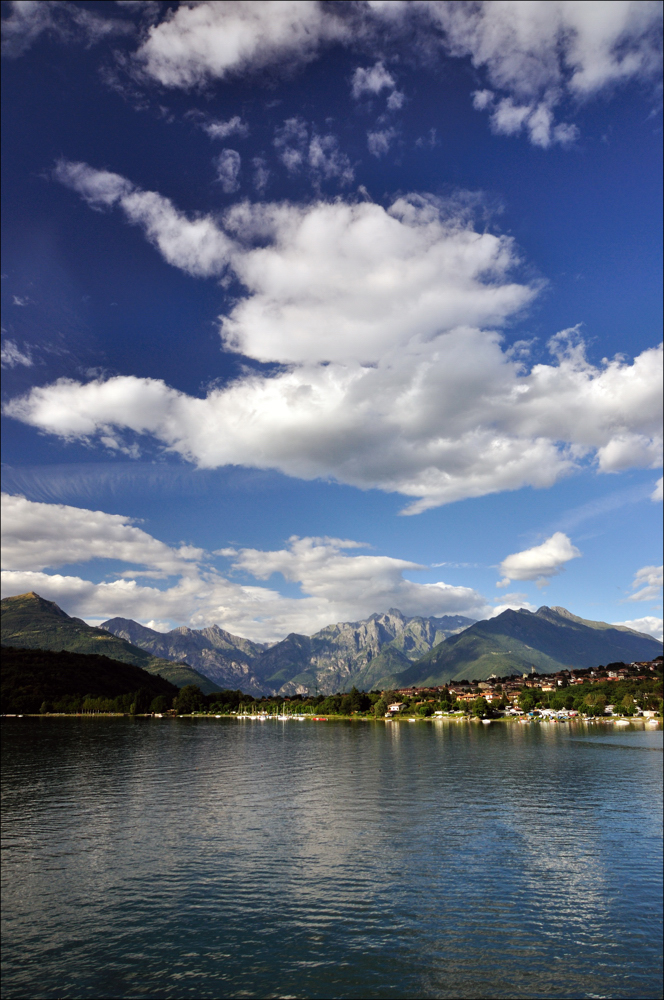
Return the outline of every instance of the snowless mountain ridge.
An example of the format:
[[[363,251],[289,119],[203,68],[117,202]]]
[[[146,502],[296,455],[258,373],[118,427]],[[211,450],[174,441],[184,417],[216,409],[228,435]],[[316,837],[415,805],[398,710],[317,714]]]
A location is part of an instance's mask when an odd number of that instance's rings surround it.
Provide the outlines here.
[[[184,626],[161,634],[130,620],[115,618],[101,627],[162,658],[183,661],[222,687],[237,688],[252,694],[330,693],[355,687],[362,689],[441,684],[453,679],[468,678],[482,679],[494,674],[518,674],[532,671],[551,673],[566,667],[582,668],[610,662],[644,660],[661,654],[661,645],[650,636],[624,627],[582,619],[562,607],[542,607],[536,612],[508,610],[490,620],[476,621],[462,616],[406,617],[396,608],[361,621],[332,624],[311,636],[294,633],[269,646],[231,635],[217,626],[195,631]]]
[[[328,626],[311,636],[292,633],[279,642],[269,645],[234,636],[216,625],[199,630],[181,626],[167,633],[157,632],[129,619],[114,618],[102,623],[102,628],[157,656],[187,663],[222,687],[243,689],[249,693],[294,694],[316,689],[325,692],[352,686],[371,687],[387,676],[400,672],[448,637],[456,634],[473,624],[475,620],[461,616],[406,617],[397,609],[391,609],[386,613],[373,615],[363,621],[338,623]]]

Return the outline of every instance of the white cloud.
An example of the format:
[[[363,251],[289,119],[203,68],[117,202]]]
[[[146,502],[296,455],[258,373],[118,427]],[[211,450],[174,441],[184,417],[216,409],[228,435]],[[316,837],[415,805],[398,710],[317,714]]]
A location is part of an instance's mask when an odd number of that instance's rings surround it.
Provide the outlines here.
[[[22,351],[14,341],[10,339],[5,339],[2,345],[0,356],[2,367],[7,367],[12,368],[18,365],[30,367],[34,364],[32,357],[29,350]]]
[[[70,2],[59,2],[55,0],[14,0],[9,5],[10,15],[2,20],[2,55],[15,58],[24,54],[42,34],[46,33],[62,42],[76,42],[92,45],[110,36],[134,33],[136,27],[129,21],[101,17],[89,10]]]
[[[553,109],[565,99],[582,100],[628,80],[657,81],[661,65],[661,3],[629,0],[551,0],[456,3],[417,0],[400,8],[401,16],[411,21],[416,14],[435,23],[441,31],[441,42],[450,56],[470,57],[474,66],[484,71],[491,86],[505,96],[495,104],[493,93],[486,88],[475,93],[473,102],[476,109],[491,111],[492,128],[505,134],[515,134],[526,128],[533,143],[545,148],[554,143],[568,144],[577,136],[575,125],[564,123],[554,124]],[[375,11],[385,17],[384,4]]]
[[[249,126],[242,120],[240,116],[236,115],[231,118],[227,121],[219,120],[215,120],[206,122],[201,126],[207,134],[213,139],[218,139],[223,140],[234,134],[241,138],[246,137],[249,133]]]
[[[151,27],[148,36],[138,50],[136,58],[144,73],[164,86],[186,88],[203,85],[207,81],[282,63],[287,65],[314,58],[321,43],[346,38],[347,28],[343,19],[316,1],[281,0],[278,4],[268,0],[225,0],[225,3],[209,2],[182,4],[157,25]]]
[[[368,68],[358,67],[354,72],[351,83],[352,94],[355,99],[359,99],[367,95],[378,95],[383,89],[394,90],[396,86],[395,80],[390,73],[386,70],[382,61],[377,61],[373,66]]]
[[[557,575],[565,568],[565,564],[572,559],[580,557],[581,553],[571,542],[568,536],[558,531],[540,545],[507,556],[500,565],[499,570],[504,578],[496,585],[500,587],[507,586],[513,580],[535,580],[538,586],[546,586],[550,577]]]
[[[650,616],[646,616],[636,619],[617,622],[612,623],[612,624],[626,627],[642,633],[648,634],[662,642],[664,637],[663,627],[664,623],[661,617]]]
[[[218,157],[214,161],[217,172],[217,177],[225,193],[231,193],[236,192],[239,188],[239,177],[241,166],[241,158],[239,152],[228,148],[221,151]]]
[[[173,549],[158,541],[135,525],[131,518],[59,504],[32,502],[23,497],[2,493],[2,566],[7,569],[36,571],[103,558],[114,559],[145,566],[159,574],[181,574],[190,571],[192,560],[199,560],[203,554],[202,550],[186,546]]]
[[[367,146],[370,153],[378,158],[387,153],[393,140],[397,135],[396,129],[391,128],[387,128],[381,130],[371,131],[367,133]]]
[[[270,171],[264,158],[262,157],[254,157],[252,160],[252,165],[254,169],[253,181],[254,187],[260,196],[264,193],[268,185],[270,178]]]
[[[627,597],[627,601],[648,601],[660,599],[663,582],[663,565],[657,566],[652,565],[643,567],[638,570],[630,587],[636,592]]]
[[[320,538],[291,538],[286,548],[272,552],[253,549],[222,550],[232,558],[233,568],[265,581],[273,572],[301,585],[302,598],[286,597],[268,586],[242,585],[227,579],[208,565],[209,555],[188,545],[173,549],[146,533],[126,517],[55,504],[35,503],[18,496],[3,496],[4,563],[3,597],[32,590],[60,604],[69,614],[100,621],[115,615],[146,621],[168,622],[201,627],[216,622],[231,631],[259,639],[280,639],[292,630],[309,634],[330,623],[361,618],[396,606],[407,614],[431,614],[460,613],[477,616],[487,608],[482,597],[470,588],[450,586],[444,583],[417,584],[403,578],[403,572],[425,569],[417,564],[385,556],[347,555],[346,551],[364,547],[355,541]],[[146,570],[129,569],[110,582],[94,583],[79,576],[45,573],[44,569],[104,558],[120,560],[135,567],[146,566]],[[146,584],[146,580],[176,575],[176,582],[164,590]]]
[[[301,118],[295,117],[285,121],[282,127],[276,130],[274,142],[279,158],[290,174],[296,174],[305,169],[316,188],[324,180],[337,179],[342,187],[354,181],[354,173],[348,156],[339,149],[337,137],[330,134],[322,136],[317,133],[314,127],[310,128]]]
[[[538,607],[528,601],[526,593],[506,593],[499,598],[494,598],[495,608],[488,614],[488,618],[493,618],[501,614],[507,610],[516,610],[525,609],[532,612],[536,611]]]
[[[77,164],[60,164],[57,175],[95,206],[120,205],[130,221],[140,224],[168,261],[195,275],[220,275],[230,266],[245,290],[220,326],[224,346],[260,361],[276,361],[287,367],[272,376],[250,372],[199,400],[179,393],[157,380],[121,377],[82,384],[65,379],[7,403],[7,414],[68,439],[100,436],[119,445],[123,430],[152,435],[168,448],[203,467],[233,464],[276,469],[301,478],[329,477],[360,487],[395,491],[416,499],[410,512],[467,497],[529,485],[546,487],[584,461],[595,461],[600,472],[657,464],[661,440],[661,349],[646,350],[632,362],[620,357],[593,366],[586,358],[578,329],[563,331],[550,340],[551,363],[526,367],[527,356],[503,350],[496,329],[531,301],[538,289],[510,277],[518,257],[511,239],[474,231],[465,206],[420,196],[401,197],[387,210],[373,203],[237,204],[220,220],[205,216],[190,220],[158,194],[136,190],[124,178]]]
[[[661,67],[661,4],[656,0],[481,0],[471,3],[451,3],[446,0],[414,0],[410,3],[324,4],[314,0],[226,0],[222,3],[205,0],[169,9],[160,24],[151,23],[132,59],[137,75],[167,87],[194,88],[215,80],[274,66],[288,71],[316,57],[325,45],[336,42],[375,52],[390,37],[401,57],[420,54],[426,62],[438,50],[453,58],[469,58],[491,86],[475,92],[474,107],[491,111],[493,129],[513,134],[525,127],[533,143],[542,147],[573,142],[578,130],[572,123],[554,121],[554,110],[564,102],[577,103],[630,80],[658,84]],[[136,27],[128,20],[103,18],[71,2],[20,0],[11,4],[10,16],[3,20],[3,51],[10,56],[20,56],[44,32],[64,41],[92,43],[112,34],[136,32]],[[372,66],[356,68],[351,86],[355,97],[389,90],[388,108],[395,111],[405,101],[381,60]],[[153,20],[159,8],[155,4],[127,5]]]
[[[372,66],[367,68],[361,67],[355,69],[351,82],[352,95],[356,100],[369,96],[377,96],[384,90],[388,90],[387,105],[388,110],[393,111],[401,108],[405,100],[405,95],[396,89],[396,83],[393,77],[385,67],[382,61],[378,61]]]
[[[664,498],[663,481],[663,477],[660,477],[657,481],[654,489],[652,494],[650,498],[654,501],[660,501]]]
[[[505,98],[496,105],[491,114],[491,125],[494,132],[508,135],[519,134],[524,128],[529,132],[531,143],[546,149],[553,143],[566,145],[574,141],[579,136],[576,126],[565,123],[554,124],[554,116],[550,102],[545,101],[517,106],[511,98]],[[484,91],[475,95],[474,106],[478,109],[489,107],[489,102],[484,100],[484,95],[490,92]]]
[[[234,568],[248,572],[257,579],[267,579],[277,572],[290,582],[297,582],[308,596],[333,603],[345,620],[367,616],[372,608],[397,607],[407,615],[454,613],[480,614],[486,605],[484,599],[475,591],[465,587],[454,587],[441,582],[432,584],[418,584],[403,578],[403,572],[425,570],[426,566],[385,556],[363,555],[345,555],[344,550],[364,547],[354,541],[329,538],[301,538],[294,536],[289,541],[287,548],[274,551],[241,548],[232,558]]]
[[[146,192],[136,188],[126,179],[115,173],[95,170],[84,164],[61,160],[56,165],[53,175],[56,179],[79,194],[92,208],[101,209],[119,205],[131,223],[140,225],[149,240],[168,262],[195,276],[221,275],[228,262],[233,244],[210,216],[189,218],[175,208],[170,200],[154,192]]]

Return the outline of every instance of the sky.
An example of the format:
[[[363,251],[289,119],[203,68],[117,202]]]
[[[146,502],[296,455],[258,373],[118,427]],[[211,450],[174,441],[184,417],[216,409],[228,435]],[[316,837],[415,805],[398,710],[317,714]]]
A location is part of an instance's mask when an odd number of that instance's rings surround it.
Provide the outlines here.
[[[491,617],[508,608],[563,606],[584,618],[622,623],[661,637],[661,390],[661,38],[662,4],[653,1],[345,2],[234,0],[224,3],[24,2],[2,3],[3,597],[32,590],[92,624],[120,615],[159,629],[216,624],[239,635],[267,642],[397,608],[407,615]]]

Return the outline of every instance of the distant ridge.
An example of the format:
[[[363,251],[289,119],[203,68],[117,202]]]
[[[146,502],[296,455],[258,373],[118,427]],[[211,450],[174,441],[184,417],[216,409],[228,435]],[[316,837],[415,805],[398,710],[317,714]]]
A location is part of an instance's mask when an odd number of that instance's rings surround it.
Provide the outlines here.
[[[196,683],[206,694],[220,689],[213,681],[185,665],[159,658],[102,629],[90,626],[80,619],[69,616],[55,603],[44,599],[34,592],[3,599],[0,603],[2,615],[1,640],[3,645],[33,649],[101,654],[111,659],[139,667],[151,674],[160,676],[178,687]]]

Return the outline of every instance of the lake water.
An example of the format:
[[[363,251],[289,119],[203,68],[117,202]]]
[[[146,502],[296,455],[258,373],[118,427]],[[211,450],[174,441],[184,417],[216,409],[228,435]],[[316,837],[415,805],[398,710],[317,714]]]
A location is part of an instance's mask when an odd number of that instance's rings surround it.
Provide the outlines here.
[[[244,722],[229,719],[27,718],[3,720],[3,998],[410,998],[661,997],[662,913],[662,732],[632,727],[450,723]]]

